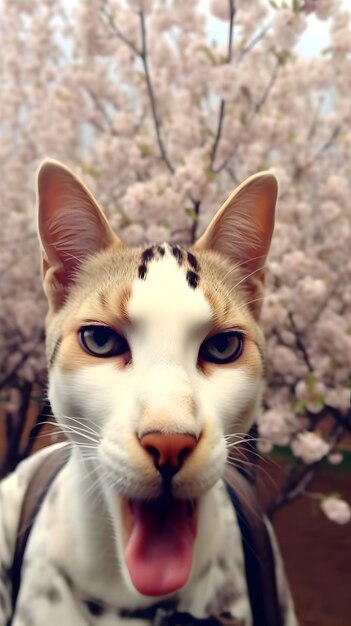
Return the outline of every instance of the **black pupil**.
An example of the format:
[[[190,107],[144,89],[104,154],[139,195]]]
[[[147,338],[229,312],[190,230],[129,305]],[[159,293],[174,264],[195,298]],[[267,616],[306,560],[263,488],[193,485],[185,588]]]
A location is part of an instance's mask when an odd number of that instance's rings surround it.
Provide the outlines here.
[[[227,350],[229,345],[232,338],[231,336],[228,337],[227,335],[223,334],[218,336],[214,339],[214,346],[218,352],[223,353]]]
[[[96,346],[102,347],[106,344],[111,337],[111,332],[108,328],[102,327],[94,329],[90,331],[90,333],[93,337],[94,342],[98,345]]]

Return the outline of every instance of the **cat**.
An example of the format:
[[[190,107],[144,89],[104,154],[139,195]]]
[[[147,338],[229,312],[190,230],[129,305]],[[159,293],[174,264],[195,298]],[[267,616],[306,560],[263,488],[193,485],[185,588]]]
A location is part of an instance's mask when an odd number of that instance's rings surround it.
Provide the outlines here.
[[[128,247],[114,234],[102,210],[82,182],[62,164],[47,159],[38,172],[39,235],[41,240],[44,288],[49,306],[46,322],[46,344],[49,373],[49,399],[55,415],[69,442],[46,448],[20,464],[14,473],[2,482],[0,490],[0,626],[33,626],[149,624],[149,620],[127,612],[147,608],[164,598],[177,603],[177,608],[200,618],[228,610],[245,626],[252,624],[239,527],[222,478],[231,440],[238,441],[249,429],[260,411],[262,389],[264,337],[258,321],[263,298],[264,268],[273,231],[278,182],[270,172],[259,173],[246,180],[225,202],[200,238],[190,248],[166,243]],[[14,615],[11,603],[10,571],[21,504],[30,477],[54,447],[71,446],[70,459],[54,480],[40,510],[30,536],[23,563],[21,585]],[[272,530],[282,625],[297,625],[293,603]]]

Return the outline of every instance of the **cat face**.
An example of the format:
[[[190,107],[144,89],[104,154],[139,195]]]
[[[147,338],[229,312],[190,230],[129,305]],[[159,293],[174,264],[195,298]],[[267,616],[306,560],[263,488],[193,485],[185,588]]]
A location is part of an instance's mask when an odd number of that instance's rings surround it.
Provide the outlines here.
[[[273,228],[276,182],[271,174],[263,173],[251,178],[235,192],[217,214],[203,236],[190,249],[164,243],[129,249],[114,235],[98,205],[80,181],[68,170],[56,162],[47,161],[39,171],[39,227],[43,250],[44,285],[49,301],[47,324],[47,348],[49,364],[49,396],[55,415],[80,455],[94,458],[113,514],[121,520],[121,542],[130,545],[134,518],[141,520],[140,538],[154,522],[153,513],[140,504],[151,500],[159,503],[167,492],[172,499],[190,504],[190,514],[179,503],[168,519],[176,517],[180,528],[187,515],[186,529],[196,534],[196,513],[201,496],[221,477],[226,459],[226,433],[246,433],[257,413],[261,395],[263,338],[258,322],[263,280],[263,269]],[[142,575],[144,561],[132,551],[130,574],[135,586],[144,594],[161,595],[181,586],[178,582],[144,585],[145,578],[153,579],[149,560],[149,575]]]

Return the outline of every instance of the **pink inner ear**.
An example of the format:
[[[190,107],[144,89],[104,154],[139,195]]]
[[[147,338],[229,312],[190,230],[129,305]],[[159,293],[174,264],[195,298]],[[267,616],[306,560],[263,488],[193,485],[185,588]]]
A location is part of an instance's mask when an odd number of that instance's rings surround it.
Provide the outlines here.
[[[93,197],[80,180],[61,164],[49,161],[45,163],[40,170],[38,178],[39,208],[39,229],[43,247],[47,258],[46,265],[48,270],[51,266],[56,269],[56,279],[60,282],[67,283],[71,281],[74,273],[85,259],[109,246],[113,241],[117,241],[104,215]]]
[[[214,250],[228,257],[237,265],[243,265],[244,271],[251,272],[257,272],[257,279],[264,275],[261,269],[265,264],[265,258],[268,253],[274,225],[274,215],[277,192],[277,183],[275,177],[269,173],[261,173],[247,180],[230,196],[215,216],[204,234],[195,245],[200,248]]]

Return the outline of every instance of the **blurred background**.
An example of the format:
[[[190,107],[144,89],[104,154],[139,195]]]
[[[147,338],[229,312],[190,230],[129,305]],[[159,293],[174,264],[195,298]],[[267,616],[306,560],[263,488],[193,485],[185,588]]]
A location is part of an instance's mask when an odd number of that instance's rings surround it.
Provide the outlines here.
[[[244,178],[264,168],[274,171],[280,183],[277,223],[267,270],[267,294],[261,317],[267,339],[267,381],[262,416],[258,416],[257,479],[262,501],[276,527],[302,626],[349,626],[350,605],[347,583],[350,579],[351,425],[350,393],[351,375],[351,103],[351,28],[349,2],[340,0],[89,0],[2,0],[0,7],[1,30],[0,187],[0,477],[9,473],[23,457],[60,437],[45,394],[44,318],[47,310],[40,279],[40,252],[36,233],[35,170],[46,155],[62,161],[80,175],[105,210],[114,228],[127,243],[167,240],[192,243],[227,196]]]

